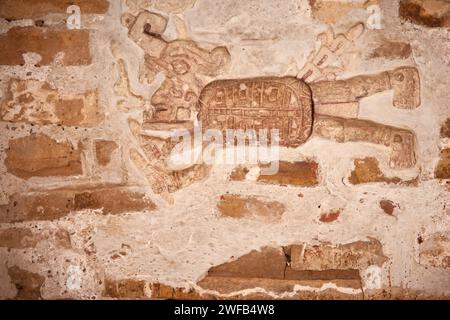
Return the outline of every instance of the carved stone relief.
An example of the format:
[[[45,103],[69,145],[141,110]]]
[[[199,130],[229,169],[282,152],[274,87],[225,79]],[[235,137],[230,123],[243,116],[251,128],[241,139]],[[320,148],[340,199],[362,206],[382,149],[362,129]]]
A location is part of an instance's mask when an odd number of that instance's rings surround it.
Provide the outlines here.
[[[196,121],[201,119],[204,130],[211,128],[222,130],[231,129],[278,129],[280,133],[280,145],[287,147],[296,147],[304,143],[312,135],[341,142],[360,141],[382,145],[390,148],[390,167],[395,168],[408,168],[415,165],[415,133],[407,129],[388,126],[370,121],[319,114],[324,106],[333,109],[345,108],[350,105],[358,105],[359,100],[382,91],[394,90],[393,107],[405,109],[414,109],[420,105],[420,82],[418,72],[414,67],[403,67],[371,75],[362,75],[343,80],[336,80],[336,61],[352,47],[354,41],[364,33],[364,25],[359,23],[343,34],[335,35],[331,29],[319,36],[322,46],[318,52],[314,53],[297,77],[262,77],[245,79],[213,80],[214,77],[225,71],[230,61],[230,55],[225,47],[217,47],[209,50],[199,47],[194,41],[188,40],[165,41],[163,34],[167,26],[167,19],[156,13],[143,11],[136,15],[125,13],[121,20],[129,30],[129,37],[145,51],[145,58],[139,74],[141,83],[151,85],[160,73],[164,74],[165,78],[161,85],[151,97],[151,108],[144,108],[142,121],[130,120],[130,127],[140,145],[140,150],[132,150],[130,158],[147,177],[155,192],[165,195],[206,176],[210,170],[204,165],[197,165],[177,171],[168,169],[167,160],[176,143],[169,138],[171,130],[184,128],[192,131]]]
[[[130,128],[141,146],[140,150],[132,150],[130,157],[137,167],[145,173],[155,192],[170,198],[167,194],[204,177],[208,174],[209,168],[205,165],[196,165],[188,169],[177,171],[170,170],[166,165],[167,159],[175,144],[167,133],[174,129],[192,128],[197,112],[197,102],[201,91],[210,78],[219,74],[225,70],[230,61],[228,50],[224,47],[219,47],[208,50],[199,47],[194,41],[186,40],[165,41],[162,36],[167,26],[167,19],[158,14],[142,11],[136,17],[129,13],[125,13],[122,18],[122,23],[129,28],[129,37],[145,51],[145,60],[140,71],[140,82],[149,85],[154,82],[158,74],[164,74],[165,79],[153,95],[151,99],[152,108],[144,108],[142,121],[130,121]],[[116,88],[126,87],[126,84],[117,83]]]

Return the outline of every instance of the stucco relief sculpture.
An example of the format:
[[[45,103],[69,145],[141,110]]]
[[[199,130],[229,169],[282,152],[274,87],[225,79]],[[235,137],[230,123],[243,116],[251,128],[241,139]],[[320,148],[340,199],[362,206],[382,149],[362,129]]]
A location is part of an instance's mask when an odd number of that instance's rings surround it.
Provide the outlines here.
[[[389,126],[366,120],[344,118],[314,113],[314,107],[326,105],[338,108],[349,103],[356,103],[361,99],[382,91],[394,90],[393,107],[405,109],[417,108],[420,104],[420,82],[418,72],[414,67],[402,67],[371,75],[362,75],[343,80],[334,80],[334,76],[325,69],[314,75],[314,65],[328,66],[327,58],[342,52],[363,32],[363,25],[358,24],[346,33],[336,36],[331,31],[320,36],[327,47],[320,50],[297,77],[263,77],[246,79],[214,80],[216,76],[225,70],[231,59],[226,47],[218,47],[208,50],[200,47],[192,40],[165,41],[162,36],[167,26],[167,19],[157,14],[144,11],[135,16],[127,13],[122,18],[122,22],[129,30],[129,35],[145,52],[145,59],[140,74],[140,82],[151,84],[161,72],[166,78],[151,99],[152,108],[145,109],[142,121],[130,120],[130,127],[141,145],[141,150],[132,150],[131,159],[145,173],[155,192],[163,194],[172,192],[207,175],[208,171],[202,164],[178,171],[167,168],[168,157],[175,144],[170,138],[170,130],[182,128],[192,130],[196,121],[201,119],[204,129],[280,129],[280,145],[287,147],[299,147],[312,135],[341,142],[360,141],[386,146],[390,149],[390,167],[399,169],[412,167],[416,164],[415,147],[415,133],[408,129]]]
[[[246,129],[275,128],[280,130],[280,144],[287,147],[297,147],[308,139],[311,133],[324,138],[332,139],[338,142],[360,141],[383,145],[391,148],[390,167],[395,168],[409,168],[415,164],[415,134],[410,130],[388,126],[365,120],[351,119],[315,114],[313,116],[313,104],[335,104],[353,102],[381,91],[394,90],[394,106],[410,109],[418,107],[420,103],[418,74],[416,68],[402,67],[394,70],[367,76],[360,76],[338,81],[323,81],[308,85],[301,80],[293,77],[274,78],[274,77],[248,79],[220,80],[211,83],[205,87],[199,100],[199,114],[205,128],[230,129]]]

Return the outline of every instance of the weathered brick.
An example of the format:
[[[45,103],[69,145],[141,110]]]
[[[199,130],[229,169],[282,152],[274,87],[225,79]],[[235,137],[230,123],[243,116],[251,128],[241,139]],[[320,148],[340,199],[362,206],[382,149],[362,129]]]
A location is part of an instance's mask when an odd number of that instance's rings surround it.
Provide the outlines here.
[[[98,141],[95,141],[95,153],[97,161],[101,166],[105,166],[109,164],[111,160],[112,155],[114,152],[118,147],[117,143],[113,141],[100,140],[96,140]]]
[[[119,280],[109,279],[105,279],[105,287],[103,292],[103,296],[112,298],[121,299],[142,299],[149,298],[146,293],[146,282],[142,280],[130,279],[123,279]]]
[[[49,241],[58,247],[65,248],[71,248],[71,242],[70,235],[67,230],[62,229],[50,230],[46,230],[38,232],[34,232],[28,228],[9,228],[0,230],[0,247],[4,247],[14,249],[32,248],[36,246],[39,242],[44,241]]]
[[[71,212],[89,209],[96,209],[101,210],[103,214],[118,214],[131,211],[154,210],[156,206],[144,193],[126,188],[102,188],[100,189],[80,191],[72,190],[57,190],[42,192],[31,193],[24,195],[20,195],[16,194],[11,196],[8,204],[0,206],[0,223],[5,222],[12,222],[48,220],[54,220],[66,216]]]
[[[89,32],[85,30],[61,30],[46,28],[24,27],[14,27],[4,34],[0,34],[0,42],[3,48],[0,52],[0,65],[21,65],[25,63],[23,53],[32,52],[39,54],[42,58],[38,65],[48,65],[53,62],[58,53],[64,53],[61,63],[69,66],[88,65],[92,62],[89,45]]]
[[[330,269],[310,270],[295,270],[289,265],[292,264],[291,251],[293,246],[284,248],[278,248],[266,247],[259,251],[254,251],[240,257],[236,260],[211,268],[206,276],[197,283],[202,289],[217,291],[227,297],[238,298],[250,298],[250,296],[244,296],[238,291],[256,289],[265,290],[257,295],[258,298],[275,298],[279,295],[284,298],[305,296],[312,297],[319,295],[313,288],[320,290],[328,291],[328,289],[321,289],[324,285],[332,283],[336,286],[352,290],[351,297],[360,296],[361,292],[361,280],[358,269]],[[310,288],[296,294],[295,289],[298,285]],[[256,296],[251,295],[254,299]]]
[[[5,164],[9,172],[24,179],[28,179],[32,177],[59,176],[65,176],[78,175],[82,174],[82,168],[80,148],[76,149],[69,143],[60,143],[43,134],[33,134],[26,137],[10,140],[9,147],[6,152],[7,156]]]
[[[397,205],[393,202],[393,201],[385,199],[384,199],[379,202],[380,207],[385,213],[389,215],[393,215],[394,213],[394,209],[399,206]]]
[[[254,218],[266,221],[273,221],[281,219],[282,214],[285,212],[285,207],[282,203],[275,201],[264,201],[253,196],[246,196],[225,194],[221,196],[217,206],[220,215],[222,216],[236,218]]]
[[[432,28],[439,27],[450,27],[450,3],[445,0],[436,0],[432,1],[426,0],[401,0],[399,7],[399,15],[402,20],[411,22],[412,23]]]
[[[403,180],[398,177],[387,177],[380,171],[378,160],[372,157],[367,157],[362,159],[355,159],[354,162],[355,169],[351,173],[349,178],[349,182],[356,185],[366,183],[381,182],[389,184],[396,184],[406,186],[417,186],[418,182],[418,177],[410,180]]]
[[[440,233],[435,233],[427,238],[420,244],[419,253],[419,263],[428,266],[446,268],[450,268],[450,238],[448,234]]]
[[[448,119],[443,123],[441,127],[440,134],[442,138],[450,138],[450,118],[446,118]]]
[[[286,265],[286,259],[282,248],[276,248],[266,247],[258,251],[254,250],[247,254],[240,257],[236,260],[211,268],[208,272],[208,276],[219,277],[229,277],[262,278],[283,279]]]
[[[242,166],[239,166],[234,169],[233,170],[230,175],[230,180],[233,181],[242,181],[246,179],[246,176],[248,172],[249,174],[249,170],[247,167],[240,165]]]
[[[104,14],[108,9],[110,3],[106,0],[57,0],[59,1],[51,0],[2,0],[0,3],[0,17],[8,20],[27,19],[34,19],[42,17],[50,13],[61,13],[66,14],[67,8],[72,5],[76,5],[79,6],[82,14]]]
[[[447,149],[442,150],[440,155],[440,159],[435,170],[435,177],[438,179],[450,179],[450,148],[445,148]]]
[[[258,178],[257,181],[273,184],[286,185],[290,185],[308,187],[316,186],[319,184],[318,175],[318,164],[313,161],[306,161],[292,162],[280,161],[279,165],[279,169],[277,173],[273,175],[265,175],[261,174]]]
[[[322,244],[316,245],[293,245],[291,248],[291,267],[295,270],[315,270],[336,269],[340,270],[345,269],[355,269],[362,270],[371,265],[381,266],[387,259],[383,253],[381,244],[378,240],[371,238],[370,241],[359,241],[347,244],[337,245]]]
[[[68,126],[75,126],[90,127],[99,124],[103,119],[103,115],[98,106],[98,93],[95,91],[88,91],[83,94],[77,95],[65,95],[52,88],[47,82],[43,82],[32,80],[26,80],[12,79],[9,83],[5,96],[0,105],[0,119],[4,121],[15,122],[21,122],[46,125],[47,124],[58,124]]]
[[[22,269],[16,266],[8,268],[8,273],[10,277],[12,282],[15,286],[17,290],[17,294],[15,299],[20,300],[34,300],[42,298],[41,293],[41,288],[45,281],[45,278],[41,275]]]
[[[399,59],[406,59],[411,55],[412,51],[411,45],[409,43],[392,41],[385,40],[375,48],[369,56],[371,58],[376,58]]]
[[[319,221],[328,223],[331,222],[336,221],[340,215],[342,211],[342,209],[337,209],[322,213],[320,216]]]

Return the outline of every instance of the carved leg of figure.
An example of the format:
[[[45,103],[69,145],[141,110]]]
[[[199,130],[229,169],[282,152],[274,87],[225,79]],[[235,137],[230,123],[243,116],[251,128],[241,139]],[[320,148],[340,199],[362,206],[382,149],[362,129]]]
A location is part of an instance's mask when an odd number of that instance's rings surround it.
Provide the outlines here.
[[[330,81],[322,81],[310,84],[314,102],[316,105],[321,104],[334,104],[341,103],[356,102],[363,98],[383,91],[390,90],[394,91],[393,105],[398,108],[409,109],[417,108],[420,104],[420,81],[417,69],[413,67],[401,67],[396,69],[372,75],[358,76],[344,80]]]
[[[384,145],[391,148],[390,163],[390,167],[395,168],[408,168],[414,166],[416,162],[415,153],[415,134],[411,131],[407,129],[398,128],[381,124],[366,120],[350,119],[315,114],[313,134],[325,138],[334,140],[340,142],[360,141]]]

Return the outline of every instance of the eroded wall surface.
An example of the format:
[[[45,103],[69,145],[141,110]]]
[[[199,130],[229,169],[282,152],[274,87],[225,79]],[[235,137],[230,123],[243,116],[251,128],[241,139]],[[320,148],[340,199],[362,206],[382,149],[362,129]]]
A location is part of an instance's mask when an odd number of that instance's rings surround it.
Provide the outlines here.
[[[247,0],[89,0],[59,1],[43,0],[0,0],[0,297],[4,299],[211,298],[401,299],[450,298],[450,92],[450,3],[445,0]],[[283,131],[279,170],[275,175],[264,174],[263,165],[211,165],[200,163],[185,167],[171,166],[169,154],[177,145],[169,136],[176,129],[191,130],[199,119],[209,128],[227,129],[277,127]],[[279,98],[289,91],[289,99]]]

